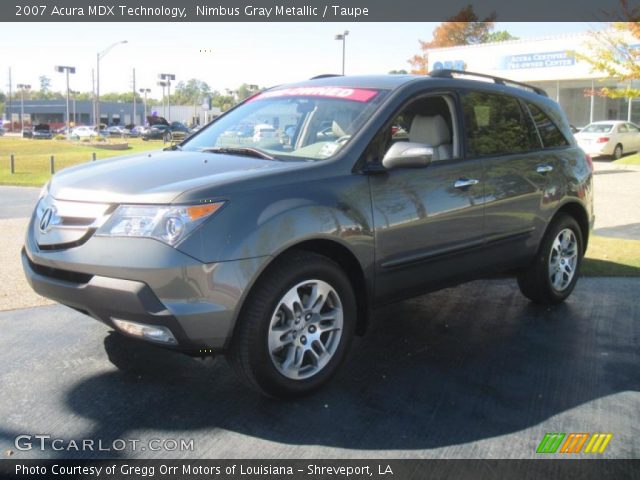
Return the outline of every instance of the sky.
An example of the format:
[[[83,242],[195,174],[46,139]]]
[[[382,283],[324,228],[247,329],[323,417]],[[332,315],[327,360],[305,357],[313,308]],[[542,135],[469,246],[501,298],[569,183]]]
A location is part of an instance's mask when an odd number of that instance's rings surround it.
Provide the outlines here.
[[[368,74],[385,73],[395,69],[409,69],[407,59],[419,52],[418,39],[430,40],[432,31],[439,23],[121,23],[0,23],[4,40],[0,45],[0,91],[8,91],[8,71],[11,67],[13,85],[25,83],[38,90],[40,74],[51,78],[53,90],[65,91],[65,76],[54,71],[54,65],[76,66],[76,74],[70,77],[70,89],[82,91],[91,91],[97,52],[120,40],[127,40],[126,44],[115,46],[100,62],[100,93],[131,91],[134,67],[136,70],[136,88],[152,88],[151,97],[161,98],[161,88],[156,85],[158,73],[174,73],[177,81],[195,78],[206,81],[215,90],[235,89],[242,83],[255,84],[264,87],[306,79],[319,74],[341,72],[342,58],[342,42],[334,40],[335,34],[348,30],[346,45],[346,74]],[[601,28],[599,24],[556,22],[497,22],[495,30],[506,30],[522,39],[579,32]]]

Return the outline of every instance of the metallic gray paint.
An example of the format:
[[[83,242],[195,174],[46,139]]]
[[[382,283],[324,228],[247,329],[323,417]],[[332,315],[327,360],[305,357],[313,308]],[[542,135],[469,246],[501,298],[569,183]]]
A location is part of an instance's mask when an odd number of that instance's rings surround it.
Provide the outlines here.
[[[335,158],[316,162],[281,162],[208,153],[172,151],[145,154],[67,169],[54,177],[49,192],[56,199],[113,203],[195,203],[206,200],[224,200],[227,204],[175,248],[150,239],[90,237],[83,245],[65,250],[41,251],[36,244],[30,226],[25,245],[26,253],[33,263],[60,269],[146,284],[183,332],[181,349],[227,346],[245,299],[262,272],[278,254],[309,240],[333,241],[351,253],[366,278],[366,297],[369,304],[378,304],[413,295],[495,271],[526,265],[534,256],[547,225],[556,212],[570,204],[581,208],[588,223],[592,222],[592,175],[558,107],[545,97],[507,87],[470,81],[408,76],[365,78],[338,77],[316,80],[313,85],[347,85],[393,89],[379,109]],[[368,143],[409,97],[424,93],[450,92],[461,87],[515,94],[537,104],[556,118],[572,147],[490,159],[458,159],[436,162],[422,169],[400,169],[367,174],[359,160]],[[481,183],[460,190],[453,187],[455,181],[464,177],[481,179]],[[40,275],[38,292],[56,299],[56,295]],[[546,176],[535,172],[537,163],[552,163],[555,170]],[[77,286],[67,285],[78,298],[75,307],[88,302]],[[28,278],[36,278],[27,265],[25,269]]]

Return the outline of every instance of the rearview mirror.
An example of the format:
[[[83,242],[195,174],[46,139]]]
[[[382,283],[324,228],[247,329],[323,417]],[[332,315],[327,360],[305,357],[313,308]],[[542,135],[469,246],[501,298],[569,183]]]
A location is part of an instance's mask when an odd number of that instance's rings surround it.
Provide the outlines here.
[[[400,168],[409,168],[426,167],[432,161],[434,154],[434,150],[431,146],[419,143],[411,142],[397,142],[392,145],[386,153],[382,161],[382,165],[387,169]]]

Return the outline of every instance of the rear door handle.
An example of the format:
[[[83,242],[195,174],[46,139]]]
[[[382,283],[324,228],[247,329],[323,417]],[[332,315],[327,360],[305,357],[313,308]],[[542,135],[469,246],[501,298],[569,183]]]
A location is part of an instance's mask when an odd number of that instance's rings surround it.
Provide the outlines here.
[[[476,185],[480,182],[476,179],[470,179],[462,178],[457,180],[454,183],[454,188],[463,189],[461,188],[466,188],[471,186]]]
[[[536,169],[536,172],[540,174],[545,174],[550,172],[553,171],[553,166],[545,164],[541,165],[538,165]]]

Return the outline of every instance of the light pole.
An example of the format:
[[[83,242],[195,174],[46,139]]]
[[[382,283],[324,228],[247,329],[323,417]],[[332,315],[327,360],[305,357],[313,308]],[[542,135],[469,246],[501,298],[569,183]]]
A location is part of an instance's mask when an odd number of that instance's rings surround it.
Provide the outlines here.
[[[56,66],[55,69],[58,73],[66,73],[66,91],[67,89],[66,97],[66,124],[67,138],[70,134],[70,120],[69,97],[70,93],[69,82],[69,74],[75,74],[75,67],[69,66]]]
[[[346,38],[349,34],[349,30],[345,30],[343,33],[335,35],[335,40],[341,40],[342,42],[342,75],[346,74],[345,73],[345,58],[346,42]]]
[[[100,106],[99,102],[100,90],[100,61],[111,49],[120,44],[124,44],[128,43],[127,39],[113,43],[103,50],[97,53],[96,78],[96,109],[95,120],[98,133],[100,132]]]
[[[171,123],[171,110],[170,95],[170,91],[171,81],[175,81],[175,74],[166,73],[162,73],[158,75],[160,80],[166,82],[167,90],[167,101],[168,111],[167,120]]]
[[[159,81],[158,80],[157,85],[162,87],[162,103],[163,113],[163,117],[166,118],[165,98],[165,89],[167,86],[167,82],[163,81]]]
[[[24,134],[24,91],[26,90],[30,90],[31,86],[32,85],[26,84],[17,84],[16,87],[20,90],[21,94],[21,112],[20,116],[21,132],[23,136]]]
[[[144,95],[144,119],[143,123],[146,122],[147,116],[147,94],[151,92],[152,91],[148,88],[140,88],[139,91],[141,93]]]
[[[73,107],[72,107],[73,127],[77,126],[77,122],[76,101],[76,97],[80,92],[78,91],[70,90],[70,94],[73,96],[72,99],[72,103]],[[70,132],[70,127],[69,130]]]

